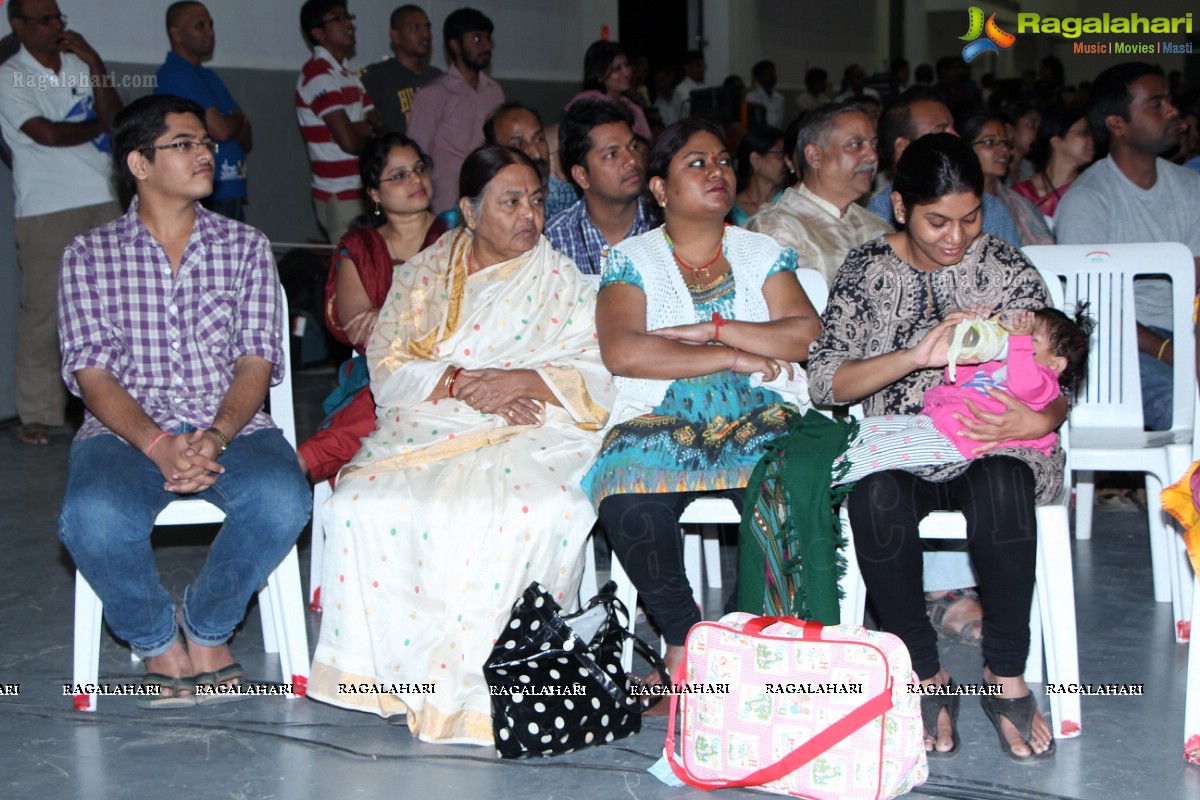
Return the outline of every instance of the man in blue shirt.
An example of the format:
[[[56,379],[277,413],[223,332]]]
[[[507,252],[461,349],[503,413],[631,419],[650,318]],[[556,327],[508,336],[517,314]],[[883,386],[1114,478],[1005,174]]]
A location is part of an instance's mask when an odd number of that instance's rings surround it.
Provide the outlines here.
[[[544,233],[555,249],[571,257],[583,273],[598,275],[604,271],[610,248],[627,238],[646,232],[652,225],[641,200],[646,181],[642,144],[633,133],[631,112],[614,103],[602,100],[583,99],[576,102],[566,111],[559,126],[559,154],[565,171],[582,192],[582,198],[546,223]]]
[[[205,122],[213,140],[220,145],[215,158],[214,192],[203,202],[206,207],[225,216],[245,222],[244,206],[247,198],[246,157],[252,146],[251,124],[218,75],[200,63],[212,57],[215,44],[215,36],[212,18],[204,5],[193,0],[172,3],[166,11],[166,25],[171,47],[165,62],[157,71],[156,94],[172,94],[192,100],[205,110]]]

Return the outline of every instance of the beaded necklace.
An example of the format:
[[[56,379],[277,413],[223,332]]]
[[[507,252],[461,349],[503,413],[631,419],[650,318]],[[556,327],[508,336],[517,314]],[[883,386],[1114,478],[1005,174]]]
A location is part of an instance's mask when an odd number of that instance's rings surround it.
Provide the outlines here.
[[[663,232],[665,240],[677,265],[693,274],[701,286],[711,284],[712,278],[709,269],[719,260],[723,253],[724,243],[726,232],[723,231],[722,237],[715,254],[708,262],[701,266],[695,267],[684,261],[676,252],[673,241],[664,226]]]

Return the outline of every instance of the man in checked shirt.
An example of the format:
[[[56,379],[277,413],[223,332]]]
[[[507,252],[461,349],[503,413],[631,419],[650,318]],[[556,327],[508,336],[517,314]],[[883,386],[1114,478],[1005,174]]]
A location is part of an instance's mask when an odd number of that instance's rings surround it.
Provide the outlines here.
[[[72,446],[59,534],[79,569],[102,600],[109,627],[147,662],[145,685],[159,687],[160,695],[141,700],[147,705],[185,705],[196,701],[196,684],[232,685],[243,676],[227,645],[251,597],[291,548],[309,516],[311,500],[294,451],[261,408],[270,383],[282,380],[280,285],[267,238],[256,229],[205,210],[198,201],[212,192],[215,147],[204,125],[204,112],[192,101],[169,95],[144,97],[126,107],[113,121],[114,162],[136,194],[124,216],[75,239],[63,254],[58,303],[63,375],[69,389],[83,399],[88,412]],[[205,564],[185,590],[178,610],[159,581],[149,538],[155,518],[169,502],[188,495],[207,499],[227,514]]]

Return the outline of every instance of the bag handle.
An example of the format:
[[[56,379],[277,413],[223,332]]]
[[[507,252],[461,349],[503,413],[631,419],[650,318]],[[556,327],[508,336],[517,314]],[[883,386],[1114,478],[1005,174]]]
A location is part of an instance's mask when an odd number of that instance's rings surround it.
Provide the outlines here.
[[[742,628],[743,633],[757,634],[770,625],[780,622],[787,623],[803,629],[804,639],[813,639],[820,640],[825,626],[818,622],[804,620],[794,617],[760,616],[747,621]]]
[[[598,591],[585,607],[574,614],[560,618],[569,628],[571,619],[582,615],[598,606],[604,606],[611,621],[614,616],[623,615],[625,620],[616,619],[623,641],[632,640],[633,648],[658,674],[663,684],[670,685],[671,676],[660,654],[630,630],[632,616],[624,604],[616,595],[617,583],[610,578]],[[655,706],[664,699],[664,695],[652,696],[638,695],[640,701],[638,711],[643,712]],[[603,677],[606,685],[613,679],[601,670],[592,662],[587,667],[594,677]]]
[[[865,702],[775,763],[759,769],[738,779],[703,780],[692,776],[678,758],[675,751],[675,728],[679,697],[672,694],[664,752],[664,757],[674,773],[680,780],[692,787],[704,790],[739,787],[756,787],[785,777],[836,745],[874,719],[890,711],[894,705],[892,698],[893,680],[889,674],[886,685],[879,694]],[[808,631],[808,626],[823,627],[818,623],[809,623],[791,618],[759,617],[743,625],[743,631],[765,620],[757,630],[778,620],[799,623]],[[686,675],[688,654],[686,650],[676,675]]]

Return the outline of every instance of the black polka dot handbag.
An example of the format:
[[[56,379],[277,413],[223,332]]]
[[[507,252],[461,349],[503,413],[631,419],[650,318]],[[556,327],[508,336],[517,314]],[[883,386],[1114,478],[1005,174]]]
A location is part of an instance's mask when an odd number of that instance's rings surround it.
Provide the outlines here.
[[[670,680],[660,655],[627,630],[630,613],[614,595],[616,583],[610,580],[581,611],[565,617],[547,589],[534,581],[513,606],[512,613],[483,669],[490,690],[493,728],[498,755],[505,758],[553,755],[621,739],[640,731],[644,697],[637,691],[641,681],[623,671],[620,660],[624,641],[632,639],[635,650],[652,665],[666,685]]]

